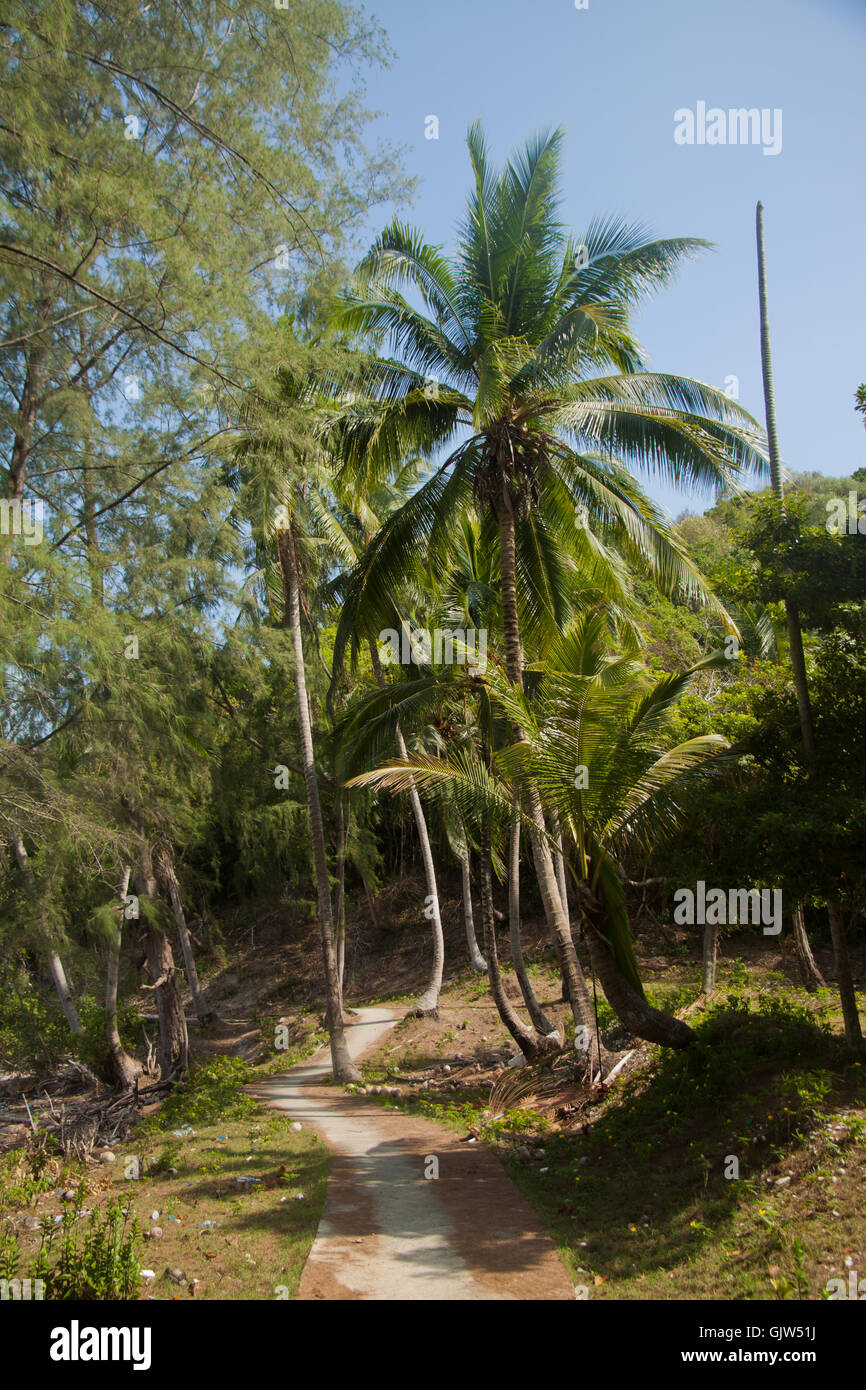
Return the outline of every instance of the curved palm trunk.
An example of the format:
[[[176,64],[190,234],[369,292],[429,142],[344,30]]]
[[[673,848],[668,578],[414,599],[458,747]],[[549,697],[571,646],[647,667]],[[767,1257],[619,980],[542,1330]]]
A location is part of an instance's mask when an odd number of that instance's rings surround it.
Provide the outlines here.
[[[564,912],[569,918],[569,907],[562,832],[557,814],[554,810],[551,815],[551,824],[555,845],[554,859],[557,881]]]
[[[426,820],[419,794],[413,780],[409,788],[409,799],[416,825],[427,891],[429,917],[433,940],[434,956],[430,979],[426,988],[410,1012],[411,1016],[438,1017],[438,1004],[444,969],[444,937],[442,927],[435,869]],[[385,686],[385,679],[375,642],[371,640],[369,646],[374,673],[380,687]],[[408,750],[398,723],[395,734],[399,756],[405,761],[408,757]]]
[[[689,1045],[696,1035],[686,1023],[650,1005],[621,973],[601,930],[605,910],[586,886],[582,899],[585,928],[585,937],[593,966],[609,1003],[623,1024],[636,1036],[669,1047],[679,1048]]]
[[[64,967],[59,953],[53,948],[49,948],[47,955],[48,968],[65,1017],[71,1032],[75,1035],[82,1035],[84,1031],[68,983]],[[9,838],[19,868],[23,877],[27,894],[33,903],[37,901],[38,893],[32,869],[21,834],[16,831]]]
[[[471,887],[470,852],[467,844],[465,857],[461,857],[460,861],[461,867],[464,920],[469,957],[472,967],[481,974],[488,971],[487,963],[480,951],[477,943],[474,922]]]
[[[117,1003],[119,968],[122,934],[123,911],[128,891],[131,870],[128,865],[124,870],[120,886],[121,916],[116,936],[109,942],[106,977],[106,1037],[109,1049],[112,1070],[116,1082],[125,1089],[131,1088],[143,1070],[142,1064],[126,1052],[119,1034],[117,1019]]]
[[[426,884],[434,951],[434,956],[430,979],[426,988],[410,1012],[416,1016],[438,1017],[438,1004],[444,969],[444,938],[441,920],[435,870],[427,825],[418,791],[413,784],[409,790],[409,798],[416,824]],[[397,746],[401,759],[408,759],[408,751],[398,724],[396,731]]]
[[[334,1079],[338,1081],[360,1080],[360,1073],[350,1058],[343,1029],[342,1000],[335,944],[327,859],[309,708],[307,697],[301,619],[298,569],[294,539],[289,531],[284,530],[278,533],[278,553],[284,586],[286,621],[291,633],[295,660],[295,676],[301,755],[310,821],[312,848],[316,881],[326,989],[326,1015],[329,1034]]]
[[[591,1028],[594,1014],[584,975],[577,957],[568,919],[563,907],[537,788],[530,778],[522,784],[531,825],[530,836],[534,864],[548,928],[556,948],[562,975],[576,1027]],[[501,593],[507,671],[510,681],[521,689],[523,661],[520,642],[517,604],[514,515],[506,479],[503,477],[503,496],[498,512],[501,560]],[[523,731],[515,727],[515,739],[524,740]]]
[[[492,863],[489,824],[485,815],[481,829],[480,861],[481,901],[484,946],[488,967],[488,976],[493,997],[500,1018],[526,1058],[530,1061],[559,1051],[559,1040],[546,1037],[524,1024],[505,994],[499,965],[495,933],[492,884]]]
[[[545,1036],[555,1033],[555,1028],[545,1016],[537,1000],[527,973],[522,948],[520,932],[520,821],[516,815],[512,823],[509,844],[508,883],[509,938],[512,961],[529,1015],[534,1027]]]

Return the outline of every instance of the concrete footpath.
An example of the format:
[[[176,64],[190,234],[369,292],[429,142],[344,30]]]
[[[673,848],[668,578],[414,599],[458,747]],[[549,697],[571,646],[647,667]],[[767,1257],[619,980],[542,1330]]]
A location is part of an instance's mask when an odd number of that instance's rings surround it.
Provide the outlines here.
[[[325,1047],[309,1061],[259,1084],[253,1093],[265,1103],[282,1110],[319,1133],[335,1154],[320,1226],[301,1279],[298,1299],[451,1300],[574,1300],[574,1286],[535,1213],[492,1152],[481,1143],[468,1143],[438,1124],[396,1112],[320,1083],[331,1074],[330,1051]],[[387,1008],[363,1008],[345,1034],[353,1061],[368,1053],[401,1016]]]

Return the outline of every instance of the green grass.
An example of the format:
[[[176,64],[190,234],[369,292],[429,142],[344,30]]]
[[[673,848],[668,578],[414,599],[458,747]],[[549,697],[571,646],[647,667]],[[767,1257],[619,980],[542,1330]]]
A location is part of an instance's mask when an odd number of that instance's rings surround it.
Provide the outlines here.
[[[697,1025],[698,1041],[684,1052],[656,1054],[647,1070],[613,1089],[585,1138],[546,1137],[543,1163],[526,1164],[506,1155],[509,1171],[539,1211],[576,1278],[596,1297],[627,1299],[676,1299],[820,1297],[830,1272],[843,1273],[845,1254],[865,1251],[866,1227],[858,1191],[866,1161],[866,1117],[848,1117],[843,1176],[831,1171],[841,1152],[831,1135],[840,1108],[866,1104],[863,1066],[790,991],[787,999],[765,998],[754,1012],[736,995],[712,1007]],[[732,1159],[738,1160],[739,1178],[724,1176],[734,1170]],[[822,1182],[832,1187],[832,1196],[821,1192]]]

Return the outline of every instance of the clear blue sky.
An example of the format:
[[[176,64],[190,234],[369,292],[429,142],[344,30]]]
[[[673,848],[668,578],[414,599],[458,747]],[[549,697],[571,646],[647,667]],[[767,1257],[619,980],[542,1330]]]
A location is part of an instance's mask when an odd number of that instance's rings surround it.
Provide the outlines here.
[[[407,164],[421,185],[407,219],[423,227],[428,239],[451,248],[469,185],[465,132],[480,115],[497,161],[541,127],[565,127],[563,220],[579,233],[596,213],[617,212],[649,224],[655,234],[705,237],[718,247],[683,266],[676,282],[644,309],[636,327],[655,369],[685,373],[724,388],[727,376],[738,376],[740,402],[763,421],[754,232],[755,203],[764,202],[773,354],[781,446],[786,467],[842,475],[866,463],[866,433],[851,398],[866,375],[864,123],[866,108],[866,0],[589,0],[589,10],[577,11],[573,0],[372,0],[366,4],[389,34],[397,58],[389,72],[371,75],[368,103],[383,112],[380,134],[408,147]],[[765,156],[760,146],[675,144],[674,112],[702,101],[709,107],[782,108],[782,151]],[[649,491],[672,511],[703,508],[711,499],[652,484]],[[425,116],[439,117],[439,140],[424,139]]]

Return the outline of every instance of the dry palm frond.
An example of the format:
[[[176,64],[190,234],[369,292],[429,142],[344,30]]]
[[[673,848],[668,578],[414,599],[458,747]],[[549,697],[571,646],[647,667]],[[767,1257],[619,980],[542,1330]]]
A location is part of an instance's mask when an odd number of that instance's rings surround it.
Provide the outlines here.
[[[575,1087],[575,1080],[571,1064],[565,1066],[545,1067],[541,1068],[525,1067],[507,1071],[492,1087],[488,1104],[491,1122],[499,1119],[519,1102],[547,1100],[560,1096],[564,1089]]]

